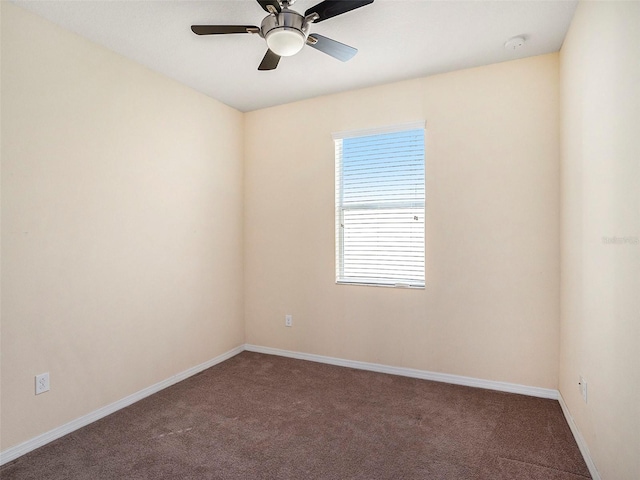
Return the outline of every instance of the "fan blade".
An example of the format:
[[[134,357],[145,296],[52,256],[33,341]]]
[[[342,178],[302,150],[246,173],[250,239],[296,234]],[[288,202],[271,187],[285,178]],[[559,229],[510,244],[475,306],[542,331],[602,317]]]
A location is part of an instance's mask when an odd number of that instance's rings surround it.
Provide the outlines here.
[[[198,35],[218,35],[222,34],[255,33],[259,33],[259,27],[250,25],[193,25],[191,28],[193,32]]]
[[[263,59],[258,68],[259,71],[273,70],[277,67],[281,57],[268,49]]]
[[[263,9],[269,13],[274,13],[274,9],[276,13],[280,13],[281,9],[281,7],[278,1],[276,0],[257,0],[257,1]]]
[[[317,34],[310,34],[306,44],[341,61],[346,62],[355,56],[358,51],[357,49],[321,35]]]
[[[372,3],[375,0],[326,0],[305,11],[305,17],[316,12],[320,17],[314,21],[315,24],[325,20],[348,12]]]

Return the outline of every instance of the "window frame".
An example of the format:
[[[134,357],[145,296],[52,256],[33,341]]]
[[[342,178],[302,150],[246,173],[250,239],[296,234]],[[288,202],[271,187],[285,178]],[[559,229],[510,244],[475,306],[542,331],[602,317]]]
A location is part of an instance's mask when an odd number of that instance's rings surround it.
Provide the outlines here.
[[[334,158],[335,162],[335,208],[334,212],[335,228],[335,264],[336,284],[343,285],[355,285],[400,288],[425,289],[426,278],[426,185],[424,185],[425,196],[422,202],[409,201],[395,204],[399,209],[419,208],[423,217],[422,248],[422,281],[400,282],[392,283],[382,276],[357,279],[350,279],[344,276],[344,255],[345,251],[344,238],[344,214],[345,208],[344,201],[342,144],[339,150],[337,141],[342,141],[347,139],[389,134],[417,130],[421,130],[426,137],[426,121],[421,121],[376,128],[345,131],[332,134],[335,150]],[[379,210],[381,206],[389,207],[390,202],[382,202],[378,204],[370,203],[359,205],[353,204],[356,210]],[[426,184],[426,139],[424,137],[422,166]]]

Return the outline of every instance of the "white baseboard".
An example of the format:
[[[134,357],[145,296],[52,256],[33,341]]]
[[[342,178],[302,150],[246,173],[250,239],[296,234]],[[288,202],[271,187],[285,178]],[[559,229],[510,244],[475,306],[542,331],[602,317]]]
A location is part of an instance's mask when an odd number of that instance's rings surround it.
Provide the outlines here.
[[[245,350],[253,352],[275,355],[292,358],[376,372],[447,383],[526,395],[537,397],[557,400],[559,395],[558,390],[523,385],[505,382],[486,380],[456,375],[439,373],[409,368],[397,367],[365,362],[348,360],[320,355],[310,354],[254,345],[245,344]]]
[[[195,366],[117,401],[42,434],[29,440],[0,452],[0,465],[3,465],[50,442],[111,414],[140,400],[190,377],[204,370],[220,363],[244,351],[245,346],[241,345],[233,349],[199,365]]]
[[[601,480],[601,478],[592,459],[589,449],[585,440],[577,426],[563,398],[561,393],[558,394],[558,399],[564,415],[584,459],[593,480]]]

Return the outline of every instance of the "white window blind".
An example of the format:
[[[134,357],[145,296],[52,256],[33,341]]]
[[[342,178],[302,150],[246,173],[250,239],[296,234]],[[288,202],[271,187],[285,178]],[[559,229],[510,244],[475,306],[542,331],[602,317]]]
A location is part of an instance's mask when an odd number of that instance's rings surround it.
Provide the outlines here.
[[[424,123],[392,128],[381,132],[354,132],[334,135],[336,167],[336,275],[338,283],[423,287],[425,282],[424,241],[425,179],[424,140]]]

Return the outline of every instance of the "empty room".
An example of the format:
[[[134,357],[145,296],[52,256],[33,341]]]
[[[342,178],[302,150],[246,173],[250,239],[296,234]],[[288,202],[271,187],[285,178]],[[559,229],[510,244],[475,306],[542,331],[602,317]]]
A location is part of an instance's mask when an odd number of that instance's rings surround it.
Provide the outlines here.
[[[0,0],[0,159],[1,163],[0,474],[1,479],[311,479],[638,480],[640,469],[640,1],[274,0]]]

